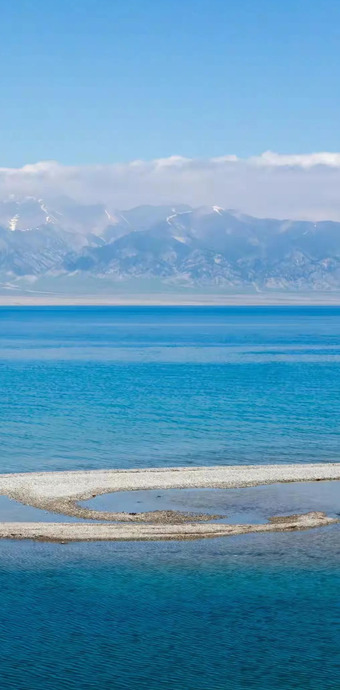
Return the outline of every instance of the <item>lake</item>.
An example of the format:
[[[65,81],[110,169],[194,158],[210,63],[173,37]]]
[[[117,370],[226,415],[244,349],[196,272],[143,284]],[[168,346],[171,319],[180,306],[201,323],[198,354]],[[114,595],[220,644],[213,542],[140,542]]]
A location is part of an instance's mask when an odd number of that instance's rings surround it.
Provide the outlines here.
[[[0,308],[0,472],[165,466],[340,461],[340,307],[118,307]],[[3,688],[17,690],[161,690],[334,690],[339,687],[340,613],[340,553],[339,525],[296,533],[260,534],[192,542],[54,544],[0,541],[0,681]],[[246,492],[247,502],[255,495],[257,512],[277,489],[268,487]],[[242,490],[233,490],[234,511],[241,511]],[[298,505],[298,484],[289,490]],[[332,510],[337,508],[336,490],[332,488]],[[311,501],[308,486],[300,502]],[[5,502],[4,510],[20,510]],[[170,500],[183,500],[176,492]]]

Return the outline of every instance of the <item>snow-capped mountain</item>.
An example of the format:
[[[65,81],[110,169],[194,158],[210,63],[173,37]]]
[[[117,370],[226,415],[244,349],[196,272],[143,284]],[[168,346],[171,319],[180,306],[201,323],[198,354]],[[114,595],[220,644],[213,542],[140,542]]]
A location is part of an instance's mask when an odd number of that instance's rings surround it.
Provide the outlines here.
[[[152,279],[168,286],[199,287],[207,286],[230,289],[283,290],[340,290],[340,223],[327,221],[314,223],[310,222],[254,218],[215,206],[193,209],[188,206],[144,206],[124,211],[108,209],[101,205],[81,205],[64,198],[50,202],[30,197],[22,199],[11,198],[0,203],[0,271],[2,282],[26,278],[30,281],[43,277],[51,280],[58,275],[90,277],[98,280],[106,276],[112,283],[143,279]]]

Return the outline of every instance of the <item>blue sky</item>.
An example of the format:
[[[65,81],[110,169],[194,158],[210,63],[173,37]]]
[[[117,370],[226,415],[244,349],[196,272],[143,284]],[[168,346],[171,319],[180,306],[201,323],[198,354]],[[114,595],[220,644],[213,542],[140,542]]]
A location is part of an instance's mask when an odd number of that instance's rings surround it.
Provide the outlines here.
[[[195,158],[234,154],[243,157],[256,155],[268,149],[284,153],[340,150],[340,95],[339,91],[340,25],[340,2],[329,0],[241,0],[237,2],[224,0],[71,0],[19,0],[2,3],[0,36],[2,105],[0,109],[1,165],[11,167],[42,160],[57,160],[65,164],[80,165],[165,157],[176,154]]]

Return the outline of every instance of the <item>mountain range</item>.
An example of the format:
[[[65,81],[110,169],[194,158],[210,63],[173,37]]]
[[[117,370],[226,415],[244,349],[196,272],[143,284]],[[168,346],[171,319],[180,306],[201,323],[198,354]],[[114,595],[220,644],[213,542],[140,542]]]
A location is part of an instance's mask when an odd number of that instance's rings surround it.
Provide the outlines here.
[[[84,205],[67,198],[58,198],[51,202],[31,197],[19,199],[13,197],[0,202],[0,280],[4,290],[44,287],[53,290],[60,280],[67,278],[69,285],[91,285],[91,291],[104,284],[114,291],[117,286],[150,284],[153,288],[234,291],[336,291],[340,289],[340,223],[328,221],[318,222],[254,218],[232,210],[226,210],[217,206],[193,208],[182,205],[156,206],[143,206],[123,211],[108,209],[101,205]]]

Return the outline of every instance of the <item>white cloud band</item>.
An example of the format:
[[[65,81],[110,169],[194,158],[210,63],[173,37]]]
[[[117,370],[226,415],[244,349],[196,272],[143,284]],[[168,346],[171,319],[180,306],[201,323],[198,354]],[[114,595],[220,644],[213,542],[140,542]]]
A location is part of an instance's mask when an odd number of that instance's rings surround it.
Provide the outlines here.
[[[244,159],[233,156],[205,159],[190,159],[177,156],[149,161],[134,161],[124,164],[81,166],[65,166],[53,161],[41,162],[17,168],[0,168],[0,197],[31,195],[51,199],[63,194],[83,203],[104,203],[111,209],[118,208],[123,209],[141,204],[186,203],[195,206],[210,204],[217,204],[226,208],[236,208],[243,212],[259,216],[316,220],[325,219],[340,220],[340,153],[317,153],[302,155],[283,155],[271,152],[266,152],[260,156]]]

